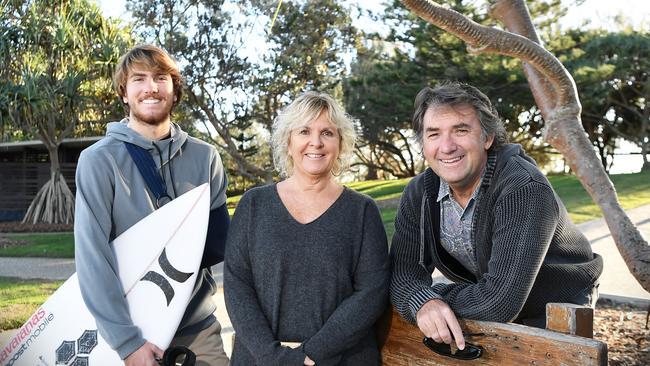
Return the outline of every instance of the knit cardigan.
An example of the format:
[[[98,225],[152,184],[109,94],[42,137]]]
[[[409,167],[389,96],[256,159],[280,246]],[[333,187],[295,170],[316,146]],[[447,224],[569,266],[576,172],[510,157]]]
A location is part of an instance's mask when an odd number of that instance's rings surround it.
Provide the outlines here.
[[[449,305],[458,317],[471,319],[503,322],[544,316],[545,304],[549,302],[571,302],[577,293],[587,291],[596,286],[603,267],[602,257],[592,252],[589,241],[570,220],[564,206],[546,178],[519,145],[508,144],[496,151],[490,151],[485,173],[476,205],[472,228],[479,275],[469,272],[441,246],[439,238],[440,227],[440,206],[436,200],[440,179],[430,168],[410,181],[403,194],[395,222],[395,232],[391,247],[392,275],[390,292],[392,302],[403,318],[415,324],[416,312],[430,299],[441,299]],[[453,283],[432,285],[431,274],[436,267]]]

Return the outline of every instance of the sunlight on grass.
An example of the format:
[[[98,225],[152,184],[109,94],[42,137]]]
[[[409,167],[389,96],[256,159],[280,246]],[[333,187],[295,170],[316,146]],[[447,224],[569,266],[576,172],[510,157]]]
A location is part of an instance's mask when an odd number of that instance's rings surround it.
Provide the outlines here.
[[[410,180],[412,178],[404,178],[406,179],[392,180],[377,180],[373,181],[357,182],[346,184],[348,187],[357,191],[368,195],[375,200],[381,200],[399,197]]]
[[[28,280],[12,278],[4,278],[0,277],[0,330],[14,329],[21,326],[36,310],[64,281],[49,281],[45,282],[38,280]]]
[[[550,176],[549,180],[560,197],[568,211],[572,220],[576,223],[580,223],[603,217],[602,213],[575,176],[564,175],[562,176]],[[621,206],[625,209],[629,209],[641,206],[646,204],[650,204],[650,172],[644,172],[643,173],[616,175],[609,176],[616,189]]]
[[[354,190],[365,194],[376,200],[381,200],[399,197],[407,183],[409,182],[411,178],[404,178],[406,179],[392,180],[376,180],[359,182],[347,183],[344,185]],[[228,197],[226,202],[229,209],[230,214],[232,214],[242,195],[238,195],[236,196]]]
[[[226,201],[227,207],[235,207],[239,201],[241,199],[242,195],[237,195],[235,196],[230,196],[229,198],[228,196]]]

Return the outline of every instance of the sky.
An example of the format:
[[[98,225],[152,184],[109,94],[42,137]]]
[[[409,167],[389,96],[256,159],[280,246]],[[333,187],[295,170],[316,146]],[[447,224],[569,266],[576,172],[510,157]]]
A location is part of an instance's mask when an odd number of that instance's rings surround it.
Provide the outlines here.
[[[621,14],[628,18],[635,29],[642,27],[646,29],[650,28],[650,1],[644,0],[585,0],[583,4],[579,6],[570,8],[569,12],[561,24],[567,28],[581,26],[584,20],[590,20],[593,26],[613,27],[616,23],[611,19],[615,16]],[[128,18],[125,8],[125,0],[94,0],[99,4],[106,16],[117,18],[119,17]],[[349,2],[358,2],[367,7],[369,6],[364,4],[378,4],[382,1],[374,1],[352,0]],[[373,10],[379,7],[373,6]]]
[[[629,19],[634,29],[639,29],[642,27],[646,29],[650,28],[650,1],[644,0],[586,0],[581,6],[570,8],[568,13],[564,21],[567,27],[580,26],[585,19],[589,19],[597,26],[601,25],[605,28],[613,27],[616,24],[612,21],[612,17],[622,15]]]
[[[579,6],[574,6],[569,9],[568,13],[561,21],[561,27],[565,29],[582,27],[586,21],[590,22],[590,27],[602,27],[610,29],[617,29],[614,19],[618,14],[624,16],[635,29],[643,28],[650,29],[650,1],[646,0],[586,0]],[[261,55],[265,53],[267,45],[264,41],[267,24],[264,20],[264,24],[260,24],[260,32],[249,34],[249,38],[246,39],[247,47],[241,49],[242,55],[252,60],[256,60]],[[98,2],[106,17],[121,18],[128,22],[131,16],[125,9],[126,0],[90,0]],[[363,8],[378,13],[384,8],[382,4],[388,0],[343,0],[343,3],[358,4]],[[366,18],[354,21],[356,26],[367,31],[375,31],[381,33],[386,33],[386,27]],[[562,0],[568,2],[574,2],[579,0]],[[486,0],[472,0],[477,3]],[[345,59],[346,64],[352,61]]]

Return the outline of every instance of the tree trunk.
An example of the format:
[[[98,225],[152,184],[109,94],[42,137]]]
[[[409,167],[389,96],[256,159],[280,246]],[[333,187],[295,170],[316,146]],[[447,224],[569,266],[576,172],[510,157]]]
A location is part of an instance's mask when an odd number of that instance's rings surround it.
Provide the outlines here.
[[[365,179],[366,180],[377,180],[378,178],[378,172],[376,167],[372,165],[367,165],[367,169],[368,169]]]
[[[29,207],[23,219],[22,223],[30,223],[34,224],[40,222],[59,224],[72,224],[74,216],[74,196],[68,186],[60,170],[60,166],[58,158],[58,145],[52,146],[47,145],[51,166],[51,177],[39,191]]]
[[[237,146],[233,141],[229,131],[226,127],[220,124],[219,119],[212,110],[201,97],[193,93],[191,89],[187,89],[187,95],[191,102],[204,112],[209,121],[223,141],[224,143],[220,145],[232,158],[239,168],[239,174],[255,181],[260,179],[268,183],[273,182],[273,172],[262,167],[257,166],[251,163],[238,151]],[[272,160],[272,156],[269,158]]]
[[[554,56],[530,39],[537,39],[524,1],[518,0],[496,0],[492,10],[493,15],[503,22],[509,30],[523,33],[527,38],[511,33],[479,25],[460,14],[427,0],[401,0],[404,4],[422,18],[465,41],[474,53],[487,52],[516,57],[528,63],[541,77],[531,76],[528,81],[545,121],[544,139],[564,155],[565,159],[594,201],[600,207],[617,246],[630,271],[645,290],[650,292],[650,248],[639,232],[619,204],[613,185],[604,170],[592,145],[589,141],[580,121],[581,107],[572,77],[563,66]],[[527,78],[532,73],[527,72]]]
[[[497,0],[491,5],[490,14],[495,18],[501,21],[509,31],[523,36],[538,44],[543,47],[531,19],[528,9],[523,2],[517,1],[501,1]],[[552,85],[538,70],[527,62],[522,63],[524,74],[527,79],[537,106],[541,112],[550,110],[554,107],[556,95]]]
[[[650,142],[646,142],[642,139],[641,138],[642,143],[641,144],[641,152],[643,163],[641,170],[642,172],[649,171],[650,171],[650,161],[648,161],[648,151],[650,151]]]

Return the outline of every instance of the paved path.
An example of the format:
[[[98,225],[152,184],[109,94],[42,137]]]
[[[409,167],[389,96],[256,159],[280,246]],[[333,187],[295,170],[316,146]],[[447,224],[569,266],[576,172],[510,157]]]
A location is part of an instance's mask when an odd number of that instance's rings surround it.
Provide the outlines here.
[[[608,297],[625,301],[632,301],[644,303],[650,302],[650,293],[644,290],[638,282],[632,277],[615,244],[604,219],[599,219],[584,223],[579,225],[580,230],[588,237],[592,244],[593,251],[602,255],[604,259],[604,272],[600,279],[600,285],[599,290],[602,297]],[[637,227],[646,241],[650,241],[650,205],[646,205],[627,211],[628,216]]]
[[[0,257],[0,277],[14,277],[32,279],[64,280],[70,277],[75,271],[74,259],[44,258],[37,257],[33,258],[18,258]]]
[[[615,245],[603,218],[585,223],[579,225],[580,229],[592,243],[593,250],[603,256],[605,265],[604,271],[601,277],[600,294],[601,298],[609,298],[614,300],[644,304],[650,303],[650,294],[642,288],[629,272]],[[0,258],[0,277],[11,277],[57,279],[65,279],[74,273],[74,261],[70,259],[22,258]],[[222,335],[227,353],[230,354],[231,344],[232,327],[225,309],[222,286],[223,276],[223,266],[220,264],[213,267],[214,276],[219,288],[214,298],[217,303],[217,316],[223,327]],[[650,240],[650,204],[627,211],[629,217],[637,226],[646,240]],[[4,345],[15,331],[0,332],[0,345]],[[441,275],[434,273],[434,280],[445,281]]]

